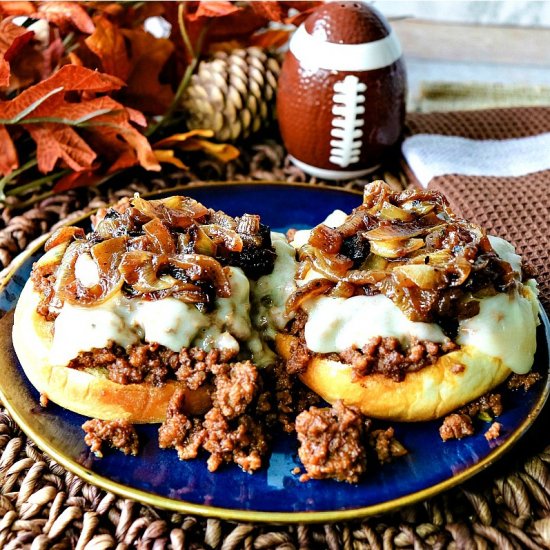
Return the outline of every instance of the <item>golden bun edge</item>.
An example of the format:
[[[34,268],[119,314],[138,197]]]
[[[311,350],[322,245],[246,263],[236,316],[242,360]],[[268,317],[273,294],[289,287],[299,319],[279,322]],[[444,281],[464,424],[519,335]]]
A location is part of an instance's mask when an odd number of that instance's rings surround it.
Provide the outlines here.
[[[15,351],[22,367],[31,384],[49,400],[65,408],[82,415],[107,420],[123,419],[133,423],[160,423],[166,419],[166,411],[169,401],[176,389],[184,387],[177,382],[171,381],[160,387],[143,384],[134,384],[122,385],[100,376],[96,376],[87,371],[52,365],[49,359],[52,342],[53,323],[47,321],[37,313],[37,306],[40,298],[30,279],[24,287],[15,310],[12,338]],[[195,391],[187,390],[185,404],[188,413],[197,414],[204,412],[210,405],[210,399],[207,388],[203,387]]]
[[[460,349],[446,354],[440,357],[436,363],[415,372],[408,373],[403,381],[397,382],[380,374],[367,375],[357,382],[352,382],[352,367],[344,363],[315,357],[310,361],[306,370],[300,377],[305,384],[330,404],[340,399],[347,405],[357,406],[365,416],[387,420],[408,422],[425,421],[439,418],[479,397],[502,383],[512,372],[500,359],[489,356],[470,346],[464,346]],[[285,359],[289,358],[291,344],[295,337],[278,333],[276,341],[277,352]]]

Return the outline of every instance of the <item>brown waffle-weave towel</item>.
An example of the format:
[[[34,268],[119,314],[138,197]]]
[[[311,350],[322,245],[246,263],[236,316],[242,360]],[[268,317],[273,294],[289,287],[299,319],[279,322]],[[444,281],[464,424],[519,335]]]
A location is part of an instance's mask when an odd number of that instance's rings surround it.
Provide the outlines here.
[[[483,226],[492,234],[498,235],[512,242],[534,272],[539,284],[541,300],[547,312],[550,311],[550,107],[534,107],[422,114],[410,114],[407,121],[408,133],[403,144],[403,153],[406,164],[405,169],[414,184],[444,192],[455,211]]]

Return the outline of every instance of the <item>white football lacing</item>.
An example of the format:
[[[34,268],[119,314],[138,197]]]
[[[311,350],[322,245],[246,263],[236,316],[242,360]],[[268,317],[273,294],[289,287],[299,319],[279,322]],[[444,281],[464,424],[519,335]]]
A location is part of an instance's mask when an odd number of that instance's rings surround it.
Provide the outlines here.
[[[331,163],[344,167],[359,161],[361,150],[364,119],[359,116],[364,114],[365,110],[364,104],[366,98],[363,94],[367,88],[366,84],[360,82],[356,76],[348,75],[341,81],[336,82],[334,86],[333,105],[332,112],[335,116],[332,121],[331,136],[337,139],[331,139],[330,143],[331,147],[329,159]]]

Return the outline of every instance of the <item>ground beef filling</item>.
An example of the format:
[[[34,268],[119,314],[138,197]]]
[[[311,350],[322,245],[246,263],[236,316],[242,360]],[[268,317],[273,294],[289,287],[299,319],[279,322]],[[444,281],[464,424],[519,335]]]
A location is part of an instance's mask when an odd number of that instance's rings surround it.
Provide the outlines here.
[[[58,311],[52,307],[55,300],[55,291],[54,287],[55,283],[55,272],[57,268],[50,265],[35,267],[31,273],[30,279],[32,280],[34,290],[41,296],[37,308],[38,314],[44,317],[46,321],[54,321],[58,315]]]
[[[521,389],[525,391],[529,390],[535,383],[539,381],[543,377],[537,372],[531,372],[522,375],[514,373],[509,379],[508,378],[507,387],[513,391]]]
[[[396,337],[375,337],[370,339],[362,349],[350,348],[340,353],[318,354],[309,350],[306,343],[304,333],[305,322],[303,316],[294,322],[298,327],[294,326],[290,332],[296,338],[291,342],[287,370],[292,374],[305,372],[310,361],[315,357],[338,361],[352,366],[353,382],[359,381],[365,376],[372,374],[381,374],[397,382],[404,380],[407,373],[418,371],[437,362],[438,358],[445,354],[458,349],[458,345],[449,340],[443,343],[438,343],[413,339],[408,347],[404,347]]]
[[[365,448],[362,442],[364,435],[364,419],[356,407],[347,407],[339,400],[332,408],[322,408],[312,407],[307,411],[300,413],[296,419],[296,429],[300,445],[298,453],[307,473],[301,476],[301,480],[331,478],[352,483],[357,483],[362,475],[366,470],[367,462]]]
[[[498,422],[494,422],[490,427],[485,433],[484,436],[487,441],[491,441],[498,438],[501,434],[502,424]]]
[[[104,443],[108,443],[110,446],[119,450],[125,454],[138,455],[139,443],[137,434],[133,425],[124,420],[118,420],[108,421],[96,419],[92,419],[84,423],[82,427],[86,434],[85,441],[95,455],[99,457],[103,456],[102,449]]]
[[[298,454],[307,472],[300,477],[301,482],[316,479],[331,478],[352,483],[358,482],[367,469],[367,463],[376,458],[379,463],[390,462],[393,458],[407,454],[407,450],[397,441],[393,428],[381,429],[371,431],[372,422],[361,414],[356,407],[344,405],[342,401],[337,401],[333,406],[324,408],[312,407],[300,413],[296,419],[296,431],[300,445]]]
[[[461,408],[455,412],[445,417],[443,423],[440,427],[439,431],[441,439],[445,441],[453,439],[461,439],[468,436],[473,435],[476,431],[474,424],[476,418],[485,422],[490,422],[496,417],[500,416],[503,411],[502,398],[501,394],[489,392]],[[484,436],[489,441],[498,437],[502,426],[498,422],[494,422]]]
[[[262,467],[262,460],[268,450],[267,414],[271,412],[273,406],[266,398],[266,393],[261,391],[263,384],[257,367],[249,361],[233,363],[217,363],[212,360],[216,354],[201,354],[199,362],[192,359],[199,353],[188,349],[188,362],[185,379],[195,388],[207,382],[212,388],[212,408],[202,417],[190,418],[184,414],[184,390],[177,390],[168,405],[166,421],[159,428],[159,447],[164,448],[175,448],[181,461],[196,457],[201,448],[210,453],[207,463],[209,471],[216,471],[223,463],[234,462],[247,472],[252,472]],[[200,382],[197,386],[197,373],[201,373]],[[197,367],[194,373],[193,365]]]
[[[206,379],[206,373],[214,364],[225,363],[234,359],[236,353],[232,350],[221,350],[215,349],[208,352],[198,348],[184,348],[178,353],[156,343],[143,343],[132,345],[125,349],[117,344],[111,343],[106,348],[95,348],[90,351],[82,352],[68,364],[68,368],[81,369],[98,369],[105,370],[109,379],[114,382],[124,385],[128,384],[145,383],[157,386],[163,385],[170,380],[185,381],[188,388],[194,390],[201,386]]]
[[[443,441],[447,441],[453,439],[461,439],[466,436],[473,435],[475,432],[471,417],[466,414],[460,413],[454,413],[445,417],[445,418],[439,430],[440,436]]]
[[[345,363],[352,365],[353,381],[359,381],[362,377],[372,374],[381,374],[396,381],[402,381],[408,372],[415,372],[433,364],[443,355],[458,348],[456,344],[450,341],[441,344],[429,341],[421,341],[414,338],[408,347],[404,348],[396,337],[381,337],[371,338],[361,350],[355,349],[349,349],[339,354],[340,359]]]

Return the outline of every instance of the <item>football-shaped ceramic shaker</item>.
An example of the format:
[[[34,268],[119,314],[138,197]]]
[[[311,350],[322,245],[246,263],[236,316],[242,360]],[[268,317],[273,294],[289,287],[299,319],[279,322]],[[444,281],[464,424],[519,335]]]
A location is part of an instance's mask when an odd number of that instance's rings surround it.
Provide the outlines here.
[[[345,179],[361,176],[375,169],[384,157],[399,140],[405,116],[406,86],[406,75],[398,40],[381,14],[361,1],[328,2],[315,10],[292,36],[279,79],[277,98],[277,111],[282,138],[293,162],[307,173],[325,179]]]

